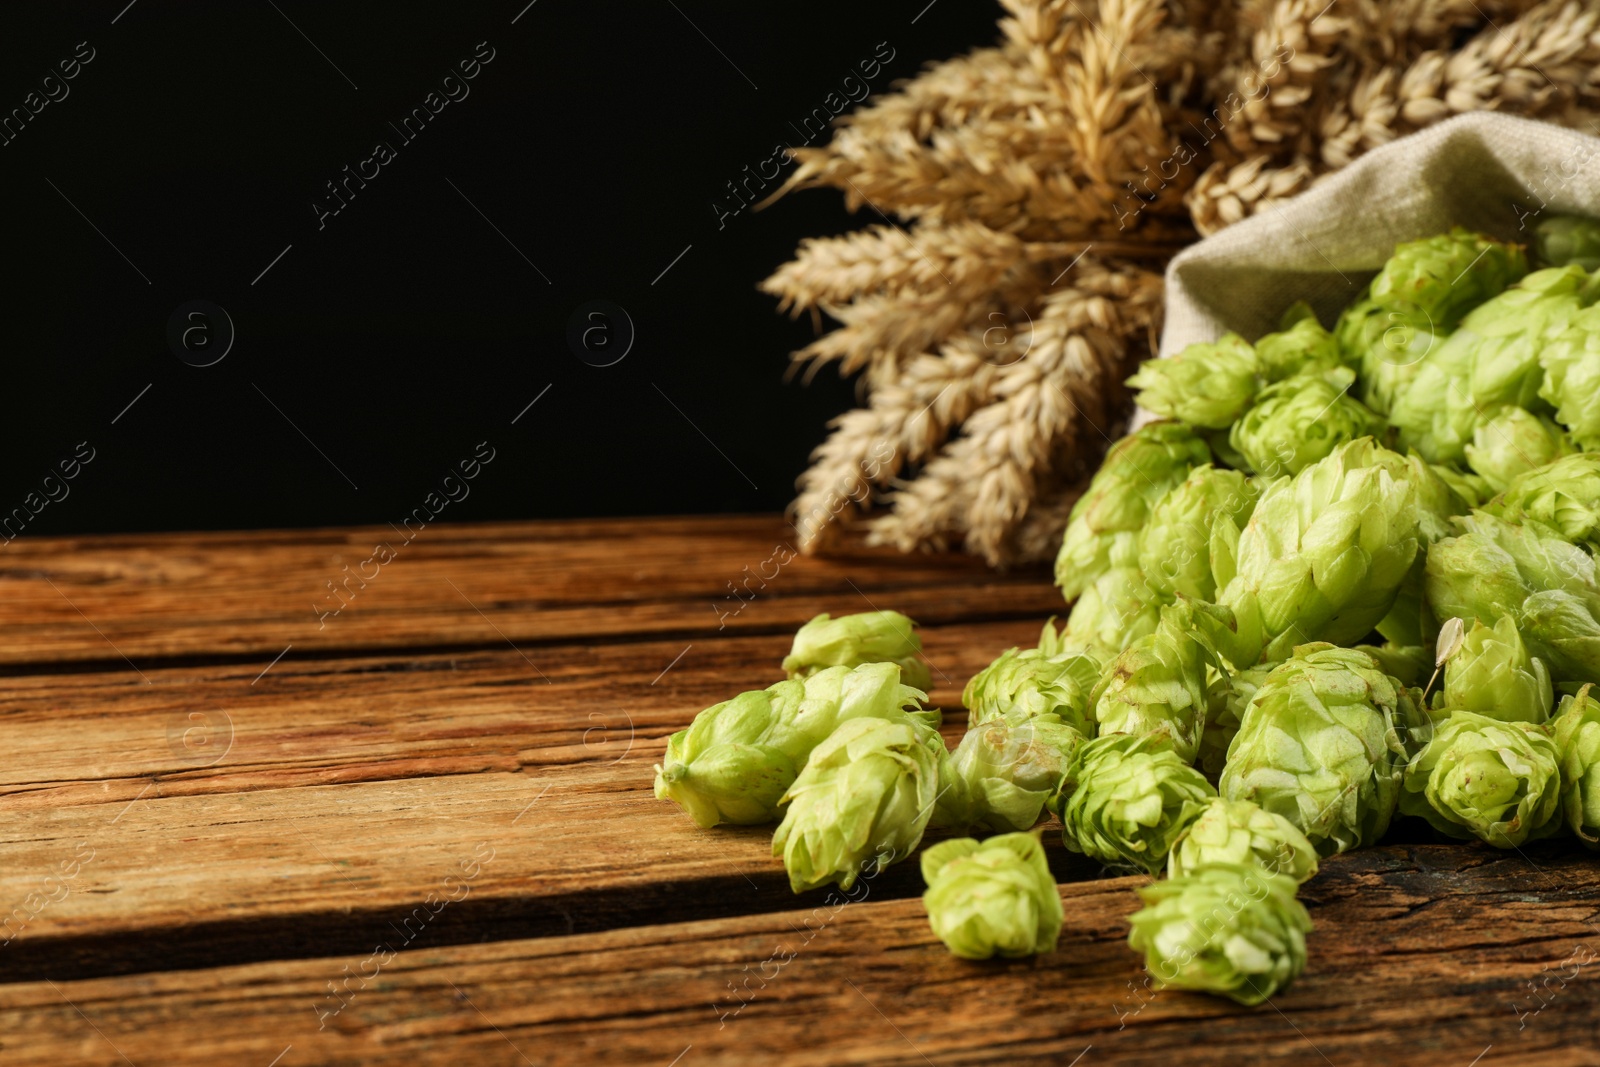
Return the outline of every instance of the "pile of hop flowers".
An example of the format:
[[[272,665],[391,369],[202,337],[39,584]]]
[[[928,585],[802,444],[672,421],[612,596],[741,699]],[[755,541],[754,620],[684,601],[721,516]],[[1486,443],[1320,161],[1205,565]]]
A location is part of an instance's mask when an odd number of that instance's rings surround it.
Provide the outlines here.
[[[1116,443],[1070,516],[1055,577],[1072,608],[1064,629],[1047,622],[1037,648],[1008,650],[965,686],[968,732],[950,753],[922,704],[927,675],[909,620],[892,612],[814,620],[797,634],[787,681],[709,709],[671,741],[656,787],[704,824],[782,820],[773,840],[796,890],[854,879],[913,853],[928,827],[1000,836],[944,840],[921,855],[932,930],[959,957],[1020,956],[1052,948],[1064,916],[1035,826],[1047,810],[1059,817],[1065,846],[1116,869],[1167,876],[1143,888],[1129,938],[1158,985],[1213,993],[1261,1004],[1304,970],[1310,918],[1295,893],[1325,857],[1379,842],[1396,816],[1421,818],[1446,835],[1507,849],[1562,832],[1600,849],[1600,411],[1600,223],[1554,218],[1540,227],[1535,253],[1462,230],[1399,246],[1360,299],[1327,328],[1302,305],[1287,310],[1280,331],[1250,342],[1234,334],[1143,365],[1131,382],[1143,407],[1161,417]]]

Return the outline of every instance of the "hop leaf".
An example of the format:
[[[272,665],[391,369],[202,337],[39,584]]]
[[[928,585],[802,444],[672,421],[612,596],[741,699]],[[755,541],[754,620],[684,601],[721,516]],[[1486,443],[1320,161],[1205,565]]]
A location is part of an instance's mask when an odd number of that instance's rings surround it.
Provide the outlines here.
[[[1546,836],[1557,828],[1561,797],[1560,760],[1555,743],[1544,728],[1529,722],[1504,722],[1469,711],[1456,711],[1440,726],[1427,746],[1412,759],[1405,772],[1400,811],[1425,818],[1436,828],[1455,837],[1475,836],[1499,848],[1516,848],[1531,837]]]
[[[853,667],[868,663],[891,662],[900,666],[902,683],[926,691],[931,680],[928,667],[921,657],[921,640],[913,631],[913,622],[900,612],[875,611],[847,615],[833,619],[825,612],[813,618],[796,633],[791,652],[783,661],[782,668],[792,678],[803,678],[829,666]]]
[[[1302,646],[1264,680],[1246,708],[1219,783],[1220,795],[1232,800],[1250,800],[1296,825],[1323,856],[1376,842],[1386,830],[1394,811],[1406,752],[1395,723],[1411,721],[1410,697],[1363,652],[1322,644]]]
[[[856,718],[901,718],[907,708],[915,712],[924,693],[900,683],[899,667],[886,662],[853,668],[829,667],[804,680],[781,681],[765,690],[750,691],[701,711],[688,728],[671,735],[663,763],[656,767],[655,796],[678,803],[702,828],[722,823],[757,824],[776,820],[779,802],[816,747],[841,723]],[[917,712],[926,721],[928,713]]]
[[[1349,443],[1292,477],[1268,485],[1238,541],[1236,576],[1219,593],[1220,603],[1234,613],[1238,627],[1231,646],[1218,646],[1236,665],[1286,658],[1295,644],[1317,640],[1346,644],[1362,639],[1389,611],[1417,553],[1420,517],[1417,492],[1411,478],[1396,478],[1391,470],[1407,461],[1363,438]]]
[[[1257,389],[1257,357],[1249,343],[1235,333],[1228,333],[1215,342],[1194,343],[1169,358],[1147,360],[1125,384],[1138,390],[1137,403],[1151,412],[1198,428],[1226,429],[1248,409]]]
[[[1055,566],[1055,579],[1067,602],[1077,600],[1093,582],[1113,567],[1134,565],[1138,556],[1139,534],[1148,520],[1150,507],[1184,479],[1192,468],[1210,460],[1210,448],[1185,425],[1168,422],[1151,424],[1120,440],[1110,449],[1086,491],[1072,509]]]
[[[1184,805],[1217,795],[1212,786],[1172,750],[1169,741],[1158,735],[1107,734],[1081,745],[1051,805],[1063,823],[1063,840],[1068,848],[1116,867],[1135,867],[1154,875],[1165,864],[1173,843],[1197,811]]]
[[[1174,988],[1220,994],[1247,1006],[1261,1003],[1301,974],[1306,964],[1305,934],[1313,928],[1308,913],[1295,898],[1296,883],[1289,877],[1268,873],[1254,866],[1220,863],[1199,867],[1191,873],[1143,887],[1138,891],[1146,906],[1130,918],[1129,946],[1145,955],[1146,967],[1161,988]]]
[[[1354,375],[1341,367],[1340,374],[1296,376],[1265,388],[1254,406],[1233,425],[1229,438],[1230,445],[1244,458],[1254,472],[1270,477],[1297,474],[1308,465],[1324,458],[1341,445],[1357,438],[1380,434],[1385,426],[1382,419],[1359,401],[1345,393]]]
[[[1492,628],[1476,621],[1466,630],[1461,648],[1449,659],[1444,671],[1443,708],[1472,711],[1489,718],[1507,722],[1543,723],[1549,718],[1554,698],[1549,672],[1540,659],[1530,656],[1511,616],[1501,616]]]
[[[1600,849],[1600,703],[1594,699],[1591,685],[1584,685],[1576,695],[1564,696],[1557,713],[1550,725],[1559,754],[1562,785],[1562,813],[1568,825],[1589,849]]]
[[[1470,313],[1456,332],[1426,356],[1408,388],[1398,397],[1390,413],[1390,423],[1398,429],[1402,446],[1416,449],[1431,463],[1460,463],[1485,412],[1506,404],[1537,410],[1544,373],[1540,364],[1541,350],[1562,334],[1591,299],[1589,275],[1577,265],[1535,272]]]
[[[1186,602],[1162,609],[1160,622],[1153,633],[1134,641],[1109,664],[1093,695],[1094,716],[1101,734],[1152,734],[1164,736],[1181,759],[1192,764],[1198,753],[1213,694],[1207,673],[1222,670],[1219,660],[1194,631],[1194,609]]]
[[[1090,652],[1067,650],[1051,656],[1044,648],[1020,650],[1012,648],[970,679],[963,693],[963,704],[968,708],[970,729],[989,722],[1045,721],[1066,724],[1089,736],[1094,732],[1089,697],[1101,673],[1101,661]]]
[[[1072,727],[1040,718],[1016,723],[1002,721],[986,723],[969,729],[943,768],[938,802],[933,817],[933,825],[956,829],[1027,830],[1037,822],[1047,800],[1059,786],[1084,735]]]
[[[1318,871],[1318,856],[1313,846],[1294,824],[1281,816],[1264,810],[1250,801],[1218,798],[1203,803],[1171,850],[1168,866],[1169,878],[1178,878],[1215,863],[1253,865],[1268,873],[1288,876],[1297,883],[1304,882]]]
[[[1576,450],[1568,434],[1552,420],[1519,407],[1506,406],[1481,423],[1474,429],[1473,441],[1464,448],[1467,461],[1494,491],[1504,490],[1513,480]]]
[[[942,740],[935,730],[905,715],[897,719],[863,718],[843,722],[820,746],[779,802],[789,805],[773,839],[773,854],[782,856],[794,892],[801,892],[833,881],[848,890],[862,873],[873,873],[909,855],[921,840],[937,799],[941,761],[948,757]]]
[[[954,955],[964,958],[1020,957],[1048,951],[1056,946],[1065,913],[1039,837],[1028,833],[1008,833],[979,842],[971,838],[951,839],[928,848],[921,857],[922,873],[928,888],[923,897],[932,929]]]
[[[1166,598],[1178,594],[1198,600],[1214,600],[1217,583],[1212,564],[1211,540],[1220,536],[1230,545],[1237,542],[1238,531],[1249,518],[1259,496],[1262,484],[1238,471],[1219,469],[1208,464],[1194,468],[1185,480],[1157,502],[1141,535],[1138,565],[1152,590]],[[1219,534],[1217,527],[1224,522],[1233,528],[1230,534]]]

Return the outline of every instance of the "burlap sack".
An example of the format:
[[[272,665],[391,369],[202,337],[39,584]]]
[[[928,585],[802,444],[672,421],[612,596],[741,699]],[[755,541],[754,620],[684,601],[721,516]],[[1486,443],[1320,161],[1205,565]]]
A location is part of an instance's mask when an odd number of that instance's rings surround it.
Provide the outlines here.
[[[1600,214],[1600,138],[1540,122],[1488,112],[1463,115],[1370,152],[1314,188],[1276,208],[1240,222],[1184,250],[1172,260],[1166,273],[1166,314],[1159,354],[1169,356],[1192,342],[1213,340],[1230,329],[1251,340],[1276,329],[1280,314],[1296,299],[1306,299],[1329,327],[1343,308],[1354,301],[1397,243],[1438,234],[1457,224],[1506,240],[1528,243],[1534,226],[1544,215],[1561,213]]]

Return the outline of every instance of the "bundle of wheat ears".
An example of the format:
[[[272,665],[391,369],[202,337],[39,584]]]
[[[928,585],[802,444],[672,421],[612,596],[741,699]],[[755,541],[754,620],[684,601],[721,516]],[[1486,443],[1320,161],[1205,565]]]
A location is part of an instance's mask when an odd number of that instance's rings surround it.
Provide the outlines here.
[[[824,550],[842,525],[865,523],[870,540],[906,549],[959,547],[999,565],[1054,556],[1072,504],[1107,444],[1123,431],[1131,400],[1122,382],[1152,350],[1160,326],[1164,263],[1182,246],[1300,192],[1374,147],[1464,111],[1495,109],[1583,128],[1600,128],[1600,0],[1522,3],[1511,0],[1002,0],[1001,43],[939,64],[840,122],[830,145],[796,150],[798,165],[781,192],[831,185],[880,223],[845,237],[809,240],[763,286],[790,313],[825,313],[842,324],[793,356],[811,369],[833,361],[845,375],[858,372],[865,405],[836,419],[799,484],[794,517],[804,551]]]

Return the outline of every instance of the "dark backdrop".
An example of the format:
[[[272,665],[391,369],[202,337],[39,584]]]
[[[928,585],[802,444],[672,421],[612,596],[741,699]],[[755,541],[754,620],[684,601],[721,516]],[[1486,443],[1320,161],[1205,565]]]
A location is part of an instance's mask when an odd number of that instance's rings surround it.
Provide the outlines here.
[[[814,336],[810,320],[789,321],[755,287],[805,236],[837,233],[878,220],[868,212],[850,216],[836,191],[798,193],[761,212],[738,211],[726,187],[801,138],[802,120],[878,57],[893,54],[869,84],[875,96],[926,63],[995,39],[996,5],[968,0],[900,0],[764,5],[693,0],[549,0],[395,5],[268,0],[203,3],[113,1],[0,7],[0,183],[4,206],[6,398],[0,429],[0,513],[26,534],[388,522],[414,509],[461,460],[493,450],[464,499],[440,517],[455,520],[781,509],[829,417],[851,405],[854,386],[827,370],[809,386],[783,379],[788,353]]]

